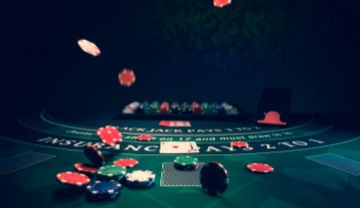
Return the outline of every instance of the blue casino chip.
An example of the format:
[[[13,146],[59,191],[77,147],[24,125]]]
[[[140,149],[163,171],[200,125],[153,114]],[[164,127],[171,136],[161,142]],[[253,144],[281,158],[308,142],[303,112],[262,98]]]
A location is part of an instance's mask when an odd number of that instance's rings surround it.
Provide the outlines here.
[[[99,180],[92,182],[86,187],[87,197],[92,200],[107,200],[112,199],[120,195],[121,185],[119,182],[115,181],[102,181]]]

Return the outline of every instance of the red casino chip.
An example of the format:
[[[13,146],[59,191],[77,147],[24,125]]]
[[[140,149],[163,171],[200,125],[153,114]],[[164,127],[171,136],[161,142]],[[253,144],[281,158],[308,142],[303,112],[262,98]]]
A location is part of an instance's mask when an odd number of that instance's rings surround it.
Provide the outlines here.
[[[124,86],[129,87],[134,84],[134,83],[136,79],[135,75],[133,71],[134,70],[128,69],[123,69],[118,75],[118,79],[121,85]]]
[[[252,164],[248,164],[247,167],[250,171],[260,173],[270,173],[274,171],[274,168],[271,166],[267,164],[261,163],[250,163]]]
[[[191,107],[193,114],[201,114],[202,112],[201,105],[197,102],[193,101],[195,102],[192,102]]]
[[[230,143],[231,147],[234,148],[245,148],[249,147],[249,144],[247,142],[241,141],[234,141]]]
[[[83,173],[94,174],[97,172],[98,168],[98,167],[95,166],[90,164],[82,163],[75,163],[74,165],[74,169],[78,171]]]
[[[122,166],[127,168],[131,168],[136,166],[140,163],[136,160],[131,158],[122,158],[117,160],[116,160],[112,163],[115,165]]]
[[[101,141],[110,146],[114,146],[117,142],[122,142],[122,134],[118,130],[117,128],[113,126],[108,125],[104,127],[100,127],[97,131],[97,134]]]
[[[139,137],[138,135],[136,139],[140,141],[149,141],[154,140],[154,137],[151,135],[139,135]]]
[[[225,6],[231,3],[231,0],[213,0],[213,5],[216,7],[220,7],[220,8]]]
[[[91,182],[91,179],[87,176],[84,174],[75,172],[67,171],[66,172],[62,172],[57,174],[56,177],[59,182],[66,185],[78,187],[83,187],[87,185]]]
[[[163,102],[162,102],[159,108],[159,113],[162,114],[166,114],[170,113],[170,103],[165,101]]]

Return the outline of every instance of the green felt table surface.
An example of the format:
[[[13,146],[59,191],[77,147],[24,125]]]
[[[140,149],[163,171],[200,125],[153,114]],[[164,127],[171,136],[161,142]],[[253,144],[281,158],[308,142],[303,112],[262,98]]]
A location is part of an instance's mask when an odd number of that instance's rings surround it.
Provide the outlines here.
[[[96,202],[87,200],[84,192],[76,193],[64,188],[65,186],[56,180],[56,173],[64,171],[74,171],[73,164],[79,162],[89,162],[81,149],[68,148],[23,142],[27,140],[13,140],[5,129],[0,141],[0,160],[20,153],[30,151],[56,155],[54,158],[9,174],[0,174],[1,199],[2,207],[135,207],[155,207],[160,208],[183,207],[264,207],[357,207],[360,203],[360,175],[352,174],[306,159],[308,156],[327,153],[333,153],[360,162],[360,142],[357,136],[341,140],[341,135],[346,135],[347,131],[330,132],[340,139],[337,143],[309,148],[289,149],[278,151],[267,151],[241,152],[231,153],[227,152],[217,153],[214,149],[214,154],[200,152],[192,154],[205,164],[212,161],[217,161],[224,165],[228,172],[229,178],[229,184],[227,190],[222,194],[216,197],[206,194],[200,186],[180,186],[168,187],[162,186],[160,182],[163,163],[172,162],[177,154],[148,154],[139,152],[135,153],[123,151],[106,160],[108,164],[119,158],[133,158],[139,161],[139,165],[132,169],[151,170],[156,174],[156,180],[154,186],[146,189],[131,189],[123,186],[120,197],[110,201]],[[253,162],[258,162],[270,164],[274,167],[274,172],[267,174],[261,174],[252,172],[247,169],[246,165]],[[149,127],[148,121],[137,121],[137,126]],[[309,139],[314,138],[311,132],[317,129],[308,129]],[[40,137],[35,133],[30,133],[24,137]],[[297,135],[291,141],[297,141]],[[354,172],[360,168],[353,167]],[[267,139],[262,138],[265,144]],[[173,138],[178,138],[175,134]],[[224,145],[228,144],[227,140]]]

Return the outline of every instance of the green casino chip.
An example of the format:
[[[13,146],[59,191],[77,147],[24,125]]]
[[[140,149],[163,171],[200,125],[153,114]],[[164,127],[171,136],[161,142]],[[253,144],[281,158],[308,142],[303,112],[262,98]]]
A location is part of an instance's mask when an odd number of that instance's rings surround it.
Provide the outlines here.
[[[159,109],[160,105],[158,101],[155,101],[153,102],[149,105],[147,109],[145,109],[145,113],[150,115],[157,114]]]
[[[100,167],[97,172],[98,177],[102,179],[103,179],[112,180],[110,179],[118,180],[124,177],[126,173],[126,167],[115,165],[106,165],[101,167]]]
[[[177,156],[174,160],[174,167],[179,170],[195,170],[199,167],[198,158],[193,157],[189,156]]]
[[[178,156],[174,159],[174,163],[176,164],[183,165],[196,165],[198,162],[198,158],[197,158],[190,156],[186,155],[188,156]]]
[[[206,115],[209,115],[213,113],[213,109],[211,107],[207,102],[205,102],[201,103],[201,105],[202,113]]]

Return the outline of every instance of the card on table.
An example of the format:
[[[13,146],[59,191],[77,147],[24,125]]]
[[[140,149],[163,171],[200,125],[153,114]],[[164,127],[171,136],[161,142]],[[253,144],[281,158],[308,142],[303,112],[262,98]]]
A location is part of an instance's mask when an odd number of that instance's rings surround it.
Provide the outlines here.
[[[42,153],[29,151],[30,152],[25,152],[21,153],[2,159],[0,159],[0,174],[10,174],[16,172],[20,170],[40,163],[54,158],[57,156],[55,155]]]
[[[359,161],[352,159],[333,153],[327,153],[323,154],[320,154],[307,156],[306,158],[313,161],[321,164],[341,171],[352,175],[359,176],[360,174],[360,161]]]
[[[199,148],[196,143],[197,142],[183,142],[177,141],[173,142],[171,141],[169,142],[161,142],[160,145],[160,153],[199,153]]]

